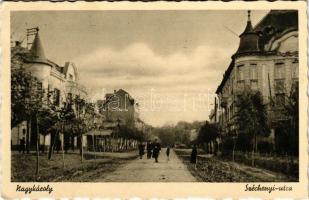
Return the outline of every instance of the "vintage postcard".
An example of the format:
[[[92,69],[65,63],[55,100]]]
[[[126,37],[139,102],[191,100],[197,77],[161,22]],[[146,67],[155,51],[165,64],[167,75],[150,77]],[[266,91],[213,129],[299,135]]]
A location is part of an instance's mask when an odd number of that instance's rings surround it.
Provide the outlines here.
[[[2,3],[2,56],[1,81],[2,103],[1,107],[2,153],[2,194],[5,199],[28,197],[32,198],[45,197],[59,198],[64,197],[156,198],[197,197],[221,199],[227,197],[239,198],[252,197],[271,199],[278,197],[304,198],[308,196],[307,113],[307,27],[306,2],[170,2],[143,3],[123,2],[82,2],[68,3],[28,2]]]

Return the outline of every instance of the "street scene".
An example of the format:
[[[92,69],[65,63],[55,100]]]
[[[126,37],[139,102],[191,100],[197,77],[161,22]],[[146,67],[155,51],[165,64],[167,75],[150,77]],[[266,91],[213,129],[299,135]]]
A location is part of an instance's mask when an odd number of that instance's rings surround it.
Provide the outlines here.
[[[299,182],[299,117],[298,10],[126,10],[86,11],[11,11],[11,182]]]

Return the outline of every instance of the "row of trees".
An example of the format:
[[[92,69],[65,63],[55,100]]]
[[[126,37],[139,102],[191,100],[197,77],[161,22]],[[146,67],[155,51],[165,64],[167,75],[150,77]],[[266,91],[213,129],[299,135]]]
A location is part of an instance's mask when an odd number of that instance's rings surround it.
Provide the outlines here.
[[[218,143],[217,139],[219,136],[219,132],[218,128],[216,124],[210,124],[207,120],[206,123],[201,126],[199,130],[198,135],[194,142],[195,143],[199,145],[208,153],[213,153],[216,155],[218,151],[219,147],[219,143]]]
[[[163,146],[167,146],[182,145],[188,147],[191,145],[191,130],[197,130],[202,124],[202,122],[194,121],[196,122],[190,123],[182,121],[181,121],[174,125],[172,124],[168,124],[161,127],[155,128],[153,129],[152,133],[160,139]]]
[[[296,155],[298,155],[298,130],[299,132],[298,124],[299,120],[298,117],[299,111],[298,104],[299,100],[298,95],[298,84],[293,84],[290,95],[286,96],[284,101],[282,101],[280,105],[275,100],[271,99],[269,105],[267,105],[263,102],[263,98],[260,92],[253,91],[248,89],[244,90],[237,98],[235,102],[236,110],[234,121],[235,128],[222,136],[219,124],[211,124],[207,122],[200,127],[198,136],[194,142],[204,148],[207,152],[216,154],[219,150],[225,152],[232,152],[234,160],[234,151],[248,152],[252,152],[252,164],[254,165],[255,158],[254,157],[256,153],[275,153],[281,155],[290,155],[291,159]],[[273,143],[268,140],[261,140],[261,138],[267,138],[270,134],[270,124],[276,129],[275,142]],[[221,144],[219,145],[218,140]]]
[[[98,125],[95,119],[99,117],[101,121],[104,119],[95,112],[94,104],[88,103],[78,95],[74,98],[69,98],[68,94],[70,91],[65,92],[65,102],[55,105],[52,99],[54,96],[53,92],[43,88],[42,84],[27,68],[29,65],[28,60],[31,60],[31,56],[26,48],[20,46],[11,49],[11,129],[25,121],[27,124],[25,134],[26,152],[30,153],[30,147],[36,146],[37,161],[36,168],[37,175],[39,171],[39,162],[40,150],[44,151],[45,145],[40,143],[40,137],[44,137],[44,144],[46,135],[50,133],[50,144],[48,152],[48,158],[51,159],[55,148],[60,146],[63,154],[63,167],[65,162],[64,158],[64,154],[68,149],[70,145],[74,150],[74,138],[77,138],[80,149],[81,161],[83,161],[83,134],[90,130],[97,128]],[[139,131],[133,130],[126,127],[121,127],[117,133],[119,137],[139,140],[143,140],[143,134]],[[62,144],[60,144],[60,137],[63,137]]]
[[[82,134],[93,127],[93,118],[94,112],[93,105],[84,103],[85,101],[77,97],[72,102],[68,101],[60,106],[56,106],[51,103],[51,93],[42,88],[42,83],[21,65],[22,66],[13,66],[11,73],[11,128],[15,127],[23,121],[27,121],[26,142],[26,150],[28,154],[30,150],[30,134],[32,138],[32,141],[36,141],[37,163],[37,168],[36,173],[38,173],[39,159],[39,155],[40,149],[44,151],[45,145],[40,144],[40,136],[44,137],[43,141],[45,142],[45,138],[47,134],[51,135],[50,147],[49,148],[48,158],[51,159],[54,148],[62,134],[64,138],[72,137],[70,138],[78,137],[80,141],[80,145],[82,142]],[[80,146],[81,160],[83,160],[83,155],[82,145]],[[73,106],[75,105],[77,109],[74,111]],[[65,144],[62,144],[62,150]]]

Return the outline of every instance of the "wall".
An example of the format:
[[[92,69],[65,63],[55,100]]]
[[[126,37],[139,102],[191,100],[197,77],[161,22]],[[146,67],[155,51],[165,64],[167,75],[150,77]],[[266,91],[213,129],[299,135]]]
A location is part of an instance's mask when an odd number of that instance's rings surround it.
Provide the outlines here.
[[[221,117],[219,116],[222,125],[226,124],[225,120],[230,121],[232,119],[232,115],[236,112],[234,108],[231,114],[230,109],[232,105],[235,100],[235,94],[241,90],[237,82],[239,80],[237,67],[243,64],[244,74],[244,80],[246,85],[250,85],[250,64],[256,64],[257,70],[257,88],[262,94],[264,101],[264,103],[268,103],[270,99],[270,91],[272,96],[273,100],[275,100],[275,67],[276,63],[283,63],[284,67],[285,77],[284,75],[285,84],[284,86],[286,95],[289,95],[292,85],[293,81],[298,80],[298,35],[297,31],[293,31],[285,34],[270,41],[270,44],[266,44],[266,50],[271,51],[277,51],[277,55],[257,56],[244,56],[236,58],[234,67],[232,70],[229,78],[222,89],[222,94],[219,94],[220,102],[226,101],[226,109],[219,106],[221,113]],[[292,75],[293,70],[297,70],[297,79],[293,78]]]

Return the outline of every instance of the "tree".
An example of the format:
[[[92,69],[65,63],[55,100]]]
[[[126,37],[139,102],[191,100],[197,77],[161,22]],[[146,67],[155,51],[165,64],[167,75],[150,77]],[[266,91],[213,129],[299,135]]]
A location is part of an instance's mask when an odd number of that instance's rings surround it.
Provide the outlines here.
[[[248,136],[251,140],[252,147],[252,165],[254,165],[254,153],[257,152],[257,136],[268,136],[270,132],[268,124],[267,114],[267,110],[266,106],[263,102],[263,97],[259,91],[253,91],[250,89],[246,88],[242,93],[238,95],[235,103],[236,109],[236,115],[235,121],[237,125],[237,130],[239,137],[244,134]],[[241,143],[237,145],[247,145]]]
[[[289,135],[288,133],[289,138],[288,141],[290,141],[289,146],[289,154],[292,155],[298,155],[299,133],[299,91],[298,82],[297,82],[292,85],[292,86],[290,94],[288,97],[287,102],[284,107],[285,108],[284,110],[285,114],[289,117],[289,130],[288,128]]]
[[[209,151],[209,146],[212,142],[215,146],[216,142],[216,138],[218,137],[218,129],[216,125],[214,124],[210,124],[207,120],[206,123],[200,127],[196,141],[198,144],[202,144],[202,145],[206,144],[206,151]],[[215,149],[217,149],[216,147]]]

